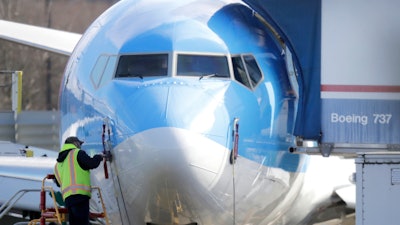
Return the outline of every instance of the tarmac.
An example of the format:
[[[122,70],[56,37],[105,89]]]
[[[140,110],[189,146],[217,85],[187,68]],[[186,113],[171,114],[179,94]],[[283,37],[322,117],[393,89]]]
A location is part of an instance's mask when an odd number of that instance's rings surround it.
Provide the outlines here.
[[[344,218],[340,219],[336,219],[319,223],[313,224],[314,225],[355,225],[355,216],[356,215],[352,214],[350,215],[349,215]],[[6,216],[0,220],[0,224],[3,225],[18,225],[15,223],[18,223],[20,225],[27,224],[22,222],[28,222],[28,220],[20,218]]]
[[[22,225],[23,224],[27,224],[22,222],[29,222],[28,220],[21,218],[9,216],[5,216],[0,220],[0,224],[3,225],[11,225],[18,224]]]
[[[328,221],[323,222],[314,224],[312,225],[354,225],[356,224],[355,219],[355,214],[350,214],[343,218],[339,219],[335,219]]]

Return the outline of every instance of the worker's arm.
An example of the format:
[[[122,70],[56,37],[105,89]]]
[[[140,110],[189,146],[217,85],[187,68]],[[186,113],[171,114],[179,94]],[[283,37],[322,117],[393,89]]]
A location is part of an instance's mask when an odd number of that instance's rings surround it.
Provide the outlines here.
[[[78,153],[77,160],[82,169],[87,170],[93,169],[98,167],[100,163],[103,159],[102,155],[99,155],[99,154],[92,157],[89,156],[85,151],[81,150]]]

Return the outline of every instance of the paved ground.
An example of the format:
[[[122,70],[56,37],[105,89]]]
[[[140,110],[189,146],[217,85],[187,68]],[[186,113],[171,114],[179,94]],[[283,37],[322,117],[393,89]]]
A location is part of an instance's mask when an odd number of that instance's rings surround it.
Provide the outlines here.
[[[355,225],[355,214],[351,214],[340,220],[341,219],[336,219],[328,221],[327,221],[320,223],[312,224],[315,225]]]
[[[3,225],[14,225],[15,223],[22,222],[27,222],[29,221],[18,218],[8,216],[4,216],[0,221],[0,224]]]
[[[338,219],[335,219],[333,220],[320,223],[312,224],[315,225],[355,225],[355,216],[356,215],[352,214],[343,219],[343,221]],[[22,221],[26,222],[28,220],[24,220],[13,217],[5,216],[4,218],[0,220],[0,224],[3,225],[14,225],[14,224]],[[22,225],[22,223],[20,224]]]

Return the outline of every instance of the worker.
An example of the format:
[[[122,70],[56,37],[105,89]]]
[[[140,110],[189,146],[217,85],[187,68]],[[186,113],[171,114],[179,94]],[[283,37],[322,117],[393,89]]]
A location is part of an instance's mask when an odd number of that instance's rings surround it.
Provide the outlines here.
[[[85,151],[80,149],[83,142],[74,136],[71,136],[66,139],[59,153],[55,167],[56,184],[61,187],[62,196],[69,213],[69,225],[89,225],[89,201],[91,197],[91,191],[90,170],[98,167],[100,163],[103,159],[103,155],[99,154],[90,157]]]

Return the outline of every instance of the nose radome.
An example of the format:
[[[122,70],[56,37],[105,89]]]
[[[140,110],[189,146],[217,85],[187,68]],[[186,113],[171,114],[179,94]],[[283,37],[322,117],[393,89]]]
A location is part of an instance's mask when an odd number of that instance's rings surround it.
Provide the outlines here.
[[[207,189],[211,189],[215,184],[220,176],[225,165],[229,162],[228,157],[229,153],[225,146],[219,144],[203,135],[183,129],[167,127],[151,129],[135,135],[131,139],[131,143],[135,143],[135,152],[140,152],[146,156],[142,157],[155,159],[156,163],[150,165],[155,168],[148,170],[157,170],[156,174],[162,174],[162,178],[174,181],[183,186],[200,185]]]
[[[223,102],[225,88],[208,89],[181,84],[167,85],[151,85],[139,88],[135,93],[127,98],[127,104],[132,105],[132,111],[126,113],[125,123],[130,127],[136,128],[129,144],[123,148],[135,148],[132,153],[144,154],[140,157],[159,159],[162,164],[154,163],[152,167],[160,166],[159,170],[164,170],[168,176],[181,177],[191,177],[195,179],[194,183],[208,189],[213,187],[228,160],[229,141],[227,139],[230,133],[229,116]],[[172,172],[167,170],[166,168],[181,168]],[[134,166],[128,160],[124,165]],[[135,159],[139,156],[131,156]],[[123,157],[127,159],[132,157]]]

